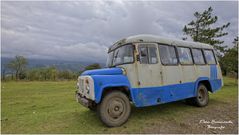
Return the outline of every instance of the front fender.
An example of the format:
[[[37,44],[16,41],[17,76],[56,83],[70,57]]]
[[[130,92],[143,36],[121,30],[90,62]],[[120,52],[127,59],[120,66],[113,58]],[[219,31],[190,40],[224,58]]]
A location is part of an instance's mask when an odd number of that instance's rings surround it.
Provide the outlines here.
[[[94,76],[90,76],[94,79],[95,97],[95,102],[98,103],[101,101],[102,95],[105,88],[110,87],[118,87],[122,86],[127,87],[130,89],[131,89],[131,86],[129,81],[127,77],[128,76],[122,75],[92,75]]]

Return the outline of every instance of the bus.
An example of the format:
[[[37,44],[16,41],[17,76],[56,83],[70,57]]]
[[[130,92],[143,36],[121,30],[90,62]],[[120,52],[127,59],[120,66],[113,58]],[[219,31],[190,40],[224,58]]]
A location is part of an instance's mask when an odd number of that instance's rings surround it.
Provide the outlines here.
[[[187,102],[199,107],[203,107],[207,105],[209,101],[209,92],[214,93],[223,86],[223,81],[220,67],[214,50],[212,46],[207,44],[166,38],[153,35],[134,35],[120,40],[115,43],[108,49],[107,68],[84,71],[78,78],[77,84],[76,99],[79,103],[91,110],[97,111],[100,119],[106,126],[113,127],[119,126],[123,124],[128,120],[131,110],[131,106],[140,107],[151,106],[185,99]]]

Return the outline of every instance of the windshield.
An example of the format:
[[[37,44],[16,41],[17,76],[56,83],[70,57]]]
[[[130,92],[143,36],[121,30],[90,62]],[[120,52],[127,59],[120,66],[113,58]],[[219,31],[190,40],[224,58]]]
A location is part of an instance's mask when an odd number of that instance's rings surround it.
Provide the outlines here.
[[[107,64],[107,67],[110,67],[123,64],[132,63],[134,61],[133,54],[133,49],[132,45],[125,45],[112,51],[108,54],[107,62],[106,66]]]
[[[111,67],[112,65],[113,59],[113,55],[114,51],[113,51],[109,53],[108,52],[108,56],[106,64],[107,67]]]

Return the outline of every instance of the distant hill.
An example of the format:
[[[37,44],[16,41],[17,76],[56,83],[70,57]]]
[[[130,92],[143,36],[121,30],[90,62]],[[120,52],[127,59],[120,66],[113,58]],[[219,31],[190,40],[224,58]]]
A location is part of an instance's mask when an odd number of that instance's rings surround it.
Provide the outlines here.
[[[95,63],[96,62],[89,62],[73,61],[57,60],[40,59],[28,59],[28,68],[33,68],[44,67],[55,66],[60,70],[69,70],[79,72],[77,71],[83,70],[85,66]],[[14,58],[1,57],[1,70],[5,69],[4,68],[4,64],[5,65]],[[100,67],[104,67],[106,65],[103,63],[98,63],[102,66]]]

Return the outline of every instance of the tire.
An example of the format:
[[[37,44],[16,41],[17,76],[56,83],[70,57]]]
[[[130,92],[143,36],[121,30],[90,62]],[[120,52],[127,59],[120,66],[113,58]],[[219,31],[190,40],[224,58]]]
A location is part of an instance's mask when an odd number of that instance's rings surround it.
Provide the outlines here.
[[[200,84],[197,90],[197,96],[193,98],[192,97],[192,101],[193,105],[200,107],[203,107],[208,105],[209,100],[209,96],[207,88],[204,84]]]
[[[91,111],[96,111],[97,109],[97,107],[95,106],[90,106],[87,108]]]
[[[189,98],[184,100],[185,102],[185,104],[190,105],[194,105],[192,99],[193,101],[193,98]]]
[[[129,100],[127,96],[123,93],[119,91],[113,91],[109,93],[102,99],[102,100],[100,104],[97,105],[97,112],[100,119],[106,126],[111,127],[115,127],[120,126],[126,122],[127,122],[128,119],[130,115],[131,109],[130,101]]]

